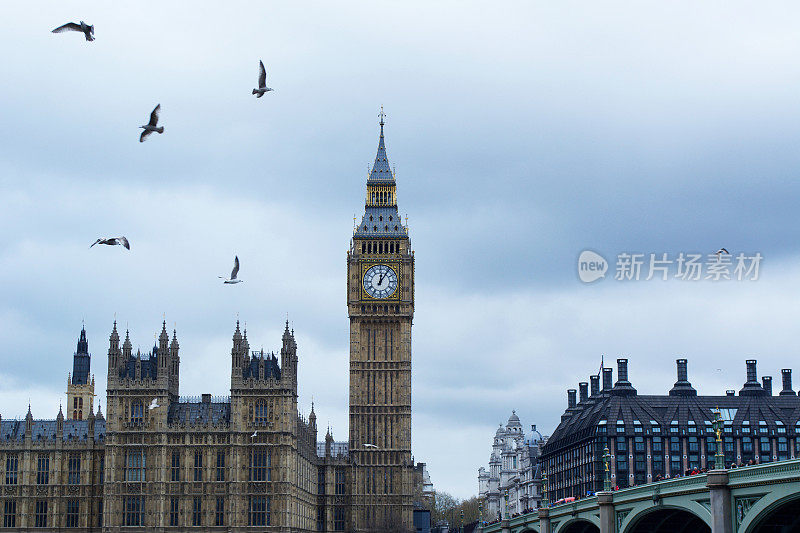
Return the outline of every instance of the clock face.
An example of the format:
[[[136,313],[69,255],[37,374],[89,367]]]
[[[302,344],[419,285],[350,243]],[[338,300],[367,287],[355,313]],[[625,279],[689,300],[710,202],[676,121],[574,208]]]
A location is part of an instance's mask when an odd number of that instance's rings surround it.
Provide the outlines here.
[[[384,299],[389,297],[396,291],[398,284],[397,275],[393,269],[386,265],[375,265],[368,269],[365,274],[363,280],[363,285],[366,292],[372,297],[378,299]]]

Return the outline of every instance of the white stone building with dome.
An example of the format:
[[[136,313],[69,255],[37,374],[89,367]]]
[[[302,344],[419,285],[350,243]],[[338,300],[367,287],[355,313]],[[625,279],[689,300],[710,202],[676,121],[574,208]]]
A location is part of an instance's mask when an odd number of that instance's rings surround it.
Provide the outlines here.
[[[488,521],[538,508],[541,500],[541,468],[539,462],[541,450],[548,438],[541,435],[533,426],[530,435],[526,436],[518,415],[513,411],[504,428],[501,423],[495,433],[488,468],[480,467],[478,471],[478,495],[484,502],[484,512],[483,519]]]

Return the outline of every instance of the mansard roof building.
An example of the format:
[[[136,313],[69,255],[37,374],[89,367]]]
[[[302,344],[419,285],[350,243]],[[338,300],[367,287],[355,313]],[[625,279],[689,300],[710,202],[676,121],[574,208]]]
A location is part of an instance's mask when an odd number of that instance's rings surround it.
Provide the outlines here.
[[[782,391],[773,395],[771,376],[765,376],[758,382],[756,360],[746,360],[746,381],[740,391],[728,390],[724,396],[700,396],[688,380],[687,359],[677,359],[677,380],[667,395],[641,395],[628,380],[628,359],[617,359],[617,382],[613,383],[613,369],[602,368],[602,389],[599,375],[590,376],[590,382],[581,382],[578,390],[568,389],[568,405],[558,426],[543,449],[542,459],[547,476],[547,495],[551,501],[566,497],[580,497],[603,489],[604,449],[608,446],[610,476],[613,486],[622,488],[712,467],[716,450],[716,436],[712,426],[715,411],[719,409],[723,422],[722,444],[726,465],[771,462],[800,457],[800,397],[792,390],[791,369],[782,369]]]

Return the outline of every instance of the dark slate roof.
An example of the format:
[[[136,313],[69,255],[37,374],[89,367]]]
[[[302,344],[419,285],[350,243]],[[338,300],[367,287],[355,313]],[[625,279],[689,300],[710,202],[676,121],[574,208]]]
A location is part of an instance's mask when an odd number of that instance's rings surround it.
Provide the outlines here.
[[[407,231],[401,220],[397,206],[367,206],[361,222],[354,235],[357,238],[388,238],[407,237]]]
[[[253,352],[252,358],[249,365],[242,369],[244,378],[265,379],[272,377],[277,380],[281,380],[281,370],[278,364],[277,357],[273,354],[268,354],[264,355],[263,352]]]
[[[380,128],[380,132],[379,143],[374,164],[367,182],[368,185],[391,185],[395,183],[393,174],[389,165],[385,147],[383,129],[384,123],[381,119]]]
[[[624,426],[625,434],[635,435],[634,429],[637,421],[642,427],[642,434],[648,434],[653,422],[660,426],[660,436],[672,436],[669,429],[673,421],[678,423],[679,435],[686,436],[688,427],[694,425],[697,429],[696,437],[705,434],[706,423],[713,420],[712,409],[719,408],[723,413],[723,418],[729,418],[734,431],[738,432],[742,426],[759,427],[760,422],[765,422],[772,436],[781,421],[790,436],[800,420],[800,396],[679,396],[621,395],[605,392],[597,397],[593,397],[562,414],[562,420],[545,445],[543,452],[548,454],[594,435],[598,426],[605,424],[609,436],[613,436],[619,420]]]
[[[120,378],[137,379],[149,378],[156,379],[157,375],[158,347],[154,346],[148,358],[149,359],[141,359],[141,372],[138,376],[136,370],[138,357],[131,355],[120,371]]]
[[[407,237],[407,229],[402,225],[397,206],[366,206],[364,215],[361,222],[357,228],[354,237],[359,238],[390,238]],[[367,181],[367,185],[395,185],[395,179],[389,165],[385,147],[383,129],[384,124],[381,118],[381,129],[378,148],[373,166]]]
[[[202,425],[226,425],[230,423],[230,417],[231,409],[230,402],[204,402],[174,402],[170,404],[168,412],[168,424]]]
[[[90,356],[88,350],[88,342],[86,336],[85,328],[82,328],[78,342],[76,351],[74,355],[73,368],[71,379],[73,384],[87,384],[88,382],[90,370]]]
[[[9,440],[24,440],[26,424],[25,420],[1,420],[0,425],[0,441]],[[63,441],[88,439],[88,420],[64,420]],[[32,437],[33,441],[42,440],[55,440],[57,432],[57,420],[33,420]],[[102,419],[96,419],[94,426],[95,440],[104,440],[106,429],[106,422]]]

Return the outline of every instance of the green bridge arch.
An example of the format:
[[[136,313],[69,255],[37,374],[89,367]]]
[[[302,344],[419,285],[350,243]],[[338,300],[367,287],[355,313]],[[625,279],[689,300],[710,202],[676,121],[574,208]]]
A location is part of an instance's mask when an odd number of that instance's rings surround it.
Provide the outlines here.
[[[529,513],[486,526],[483,531],[487,533],[571,533],[573,526],[581,523],[592,524],[602,533],[637,533],[637,526],[649,522],[659,524],[655,513],[668,522],[681,523],[703,525],[714,533],[757,533],[763,524],[783,526],[787,523],[795,525],[800,531],[800,459],[784,461],[728,470],[713,471],[709,473],[658,482],[607,493]],[[670,515],[670,509],[680,514]]]

